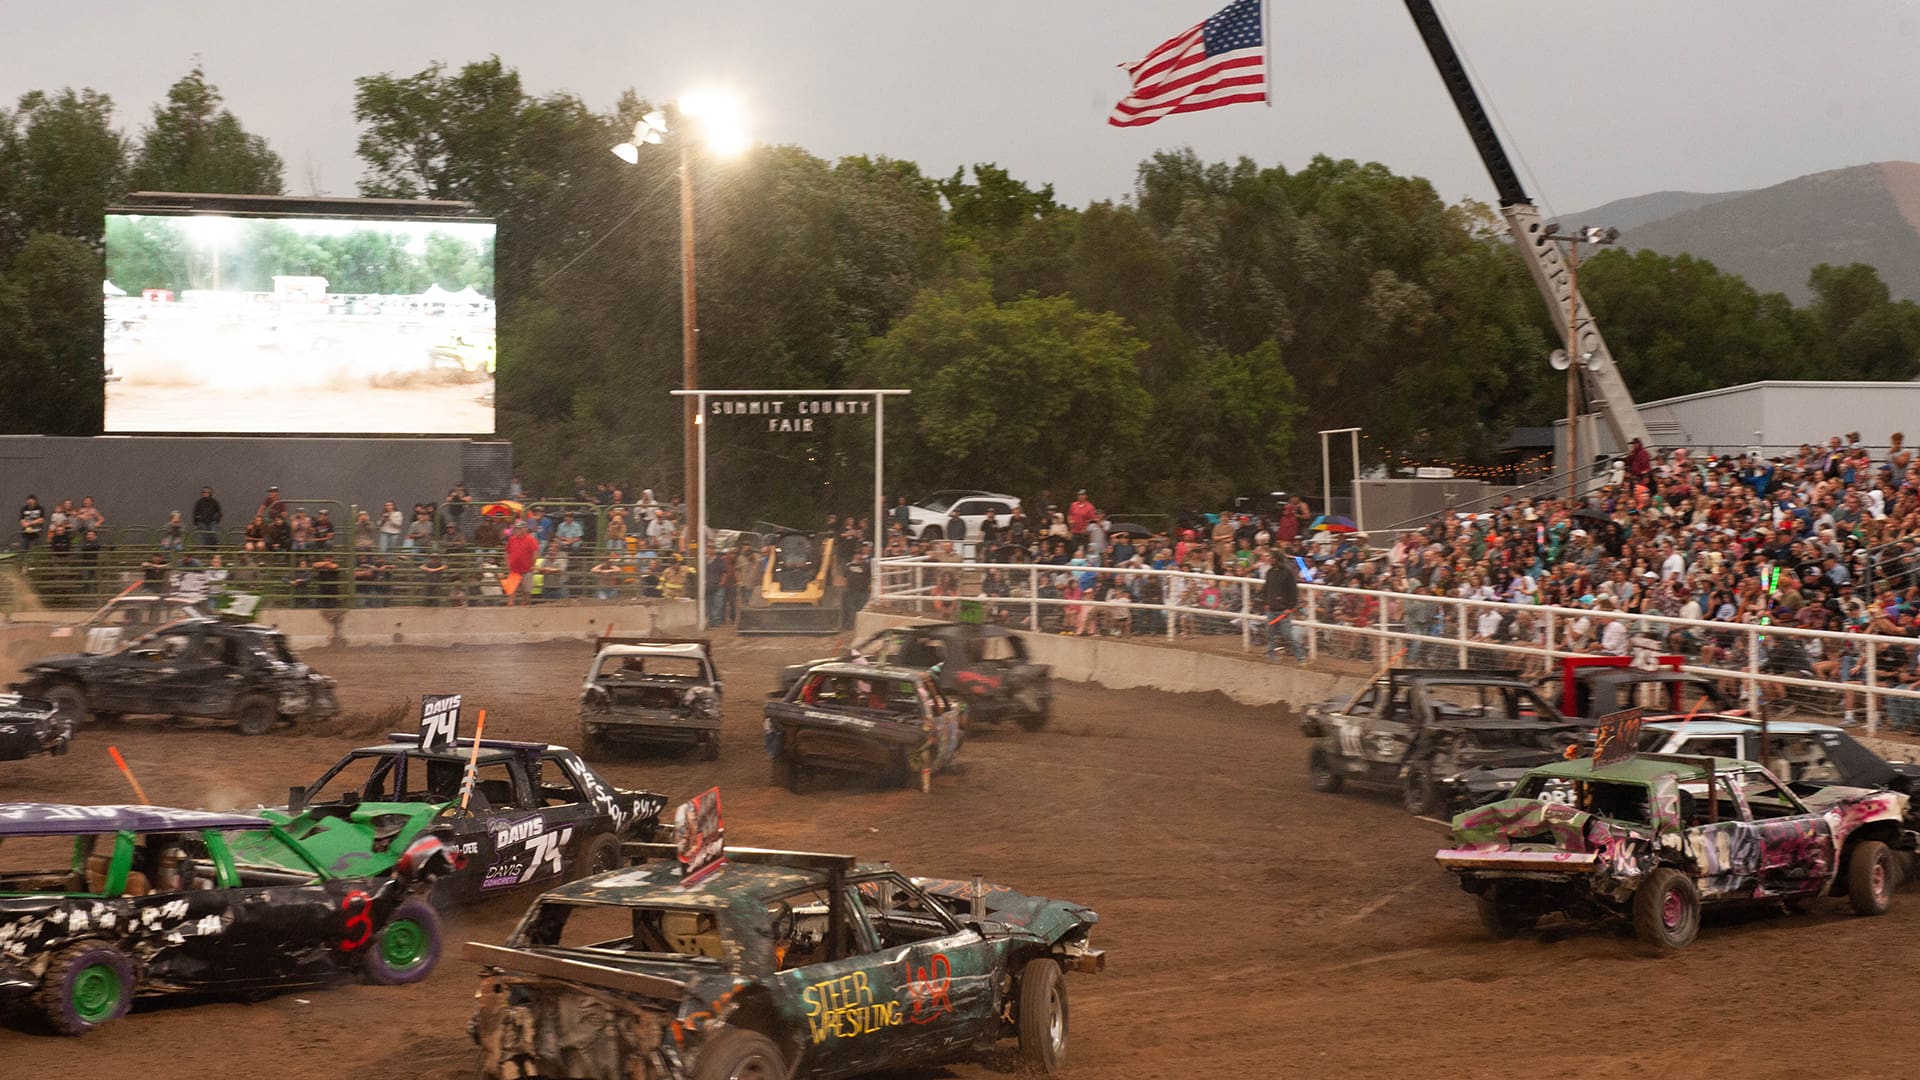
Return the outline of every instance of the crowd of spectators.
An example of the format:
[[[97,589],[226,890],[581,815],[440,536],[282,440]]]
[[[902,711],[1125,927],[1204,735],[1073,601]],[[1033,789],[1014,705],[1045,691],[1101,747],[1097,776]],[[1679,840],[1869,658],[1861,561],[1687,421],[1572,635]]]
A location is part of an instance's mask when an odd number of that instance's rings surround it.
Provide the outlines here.
[[[1042,577],[1041,596],[1064,601],[1042,627],[1073,634],[1138,632],[1143,614],[1136,605],[1165,603],[1223,612],[1213,629],[1239,628],[1243,591],[1213,576],[1257,578],[1263,586],[1253,605],[1271,629],[1269,655],[1299,648],[1289,621],[1300,605],[1293,584],[1303,581],[1361,590],[1320,596],[1317,622],[1393,628],[1448,639],[1449,646],[1409,650],[1411,663],[1453,656],[1453,641],[1547,644],[1548,619],[1529,616],[1527,606],[1552,605],[1582,613],[1552,622],[1556,649],[1626,656],[1639,647],[1677,652],[1714,667],[1744,669],[1750,642],[1758,642],[1765,671],[1851,683],[1865,681],[1864,652],[1852,644],[1658,625],[1636,616],[1658,615],[1729,624],[1773,625],[1920,639],[1920,465],[1899,432],[1875,449],[1851,433],[1789,452],[1699,456],[1684,448],[1655,452],[1635,444],[1598,487],[1581,496],[1502,497],[1494,506],[1438,514],[1421,529],[1374,538],[1323,526],[1298,497],[1278,507],[1195,516],[1146,536],[1114,535],[1082,492],[1065,512],[1037,499],[1039,528],[1019,516],[998,533],[978,536],[983,551],[1007,550],[1062,569]],[[1029,585],[989,570],[970,582],[957,572],[937,576],[931,591],[940,605],[953,595],[1024,595]],[[1875,685],[1920,690],[1920,649],[1883,647],[1875,652]],[[888,554],[921,554],[934,561],[958,556],[896,534]],[[1100,575],[1100,566],[1184,570],[1207,577]],[[1153,629],[1204,633],[1206,621],[1176,615],[1171,626],[1155,615]],[[1437,602],[1441,598],[1499,601],[1512,606],[1475,609]],[[1025,605],[993,605],[1000,618],[1026,622]]]

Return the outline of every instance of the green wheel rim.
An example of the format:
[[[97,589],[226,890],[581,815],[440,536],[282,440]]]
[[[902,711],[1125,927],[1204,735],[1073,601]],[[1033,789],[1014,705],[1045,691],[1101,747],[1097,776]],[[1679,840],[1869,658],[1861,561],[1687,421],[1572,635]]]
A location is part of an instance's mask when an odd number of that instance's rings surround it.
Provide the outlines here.
[[[98,1023],[111,1018],[117,1009],[123,993],[123,982],[118,972],[108,964],[91,964],[77,973],[70,988],[70,1003],[76,1015],[89,1024]]]
[[[388,924],[382,932],[380,946],[383,959],[390,968],[400,970],[411,968],[424,961],[426,938],[425,930],[413,919],[398,919]]]

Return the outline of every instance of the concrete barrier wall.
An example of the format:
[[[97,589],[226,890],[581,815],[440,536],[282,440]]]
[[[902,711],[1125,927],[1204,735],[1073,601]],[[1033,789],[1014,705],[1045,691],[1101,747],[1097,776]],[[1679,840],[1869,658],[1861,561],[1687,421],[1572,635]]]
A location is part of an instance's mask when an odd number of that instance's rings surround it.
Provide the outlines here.
[[[656,601],[647,603],[579,605],[554,604],[519,607],[436,608],[404,607],[333,610],[276,609],[263,612],[258,621],[285,632],[297,650],[329,646],[414,645],[437,646],[510,644],[556,640],[589,640],[610,628],[619,632],[680,637],[698,636],[696,605],[690,601]],[[76,639],[50,637],[52,629],[75,622],[74,613],[37,612],[18,616],[0,626],[0,652],[12,672],[40,657],[75,650]]]
[[[1295,709],[1324,698],[1352,692],[1360,682],[1354,677],[1322,672],[1289,663],[1277,664],[1263,661],[1256,655],[1221,654],[1105,637],[1075,637],[1018,631],[1034,661],[1052,665],[1054,677],[1068,681],[1089,682],[1113,689],[1146,688],[1174,692],[1218,691],[1243,704],[1283,704]],[[862,638],[886,627],[926,620],[863,610],[857,618],[857,637]]]
[[[1034,661],[1052,665],[1054,677],[1068,681],[1093,683],[1113,689],[1148,688],[1172,692],[1220,691],[1242,704],[1283,704],[1295,710],[1318,700],[1349,695],[1362,687],[1365,676],[1326,673],[1299,666],[1265,662],[1256,655],[1216,654],[1112,638],[1063,636],[1018,631]],[[1868,736],[1863,729],[1853,729],[1854,738],[1889,761],[1920,762],[1920,743],[1901,739]],[[889,626],[932,620],[867,611],[858,615],[856,641]]]

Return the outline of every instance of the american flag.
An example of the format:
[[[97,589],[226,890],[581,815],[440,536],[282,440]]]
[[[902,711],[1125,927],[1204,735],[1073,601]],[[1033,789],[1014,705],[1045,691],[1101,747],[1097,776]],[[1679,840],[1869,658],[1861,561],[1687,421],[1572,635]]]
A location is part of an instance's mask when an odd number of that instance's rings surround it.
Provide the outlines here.
[[[1237,0],[1197,26],[1169,40],[1135,63],[1123,65],[1133,82],[1132,92],[1114,107],[1108,123],[1121,127],[1147,125],[1170,113],[1191,112],[1235,103],[1266,101],[1266,86],[1261,0]]]

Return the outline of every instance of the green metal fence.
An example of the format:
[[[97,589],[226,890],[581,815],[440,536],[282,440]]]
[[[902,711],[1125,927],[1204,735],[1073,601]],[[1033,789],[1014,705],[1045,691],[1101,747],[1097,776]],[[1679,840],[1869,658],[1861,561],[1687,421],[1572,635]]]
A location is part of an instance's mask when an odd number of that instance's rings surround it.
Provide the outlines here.
[[[11,611],[32,607],[91,611],[135,584],[151,592],[244,593],[258,596],[262,607],[496,606],[508,603],[504,554],[499,548],[440,547],[364,551],[337,537],[332,546],[289,550],[247,550],[243,543],[175,548],[157,543],[103,546],[96,550],[51,551],[43,545],[10,555],[4,565],[13,586],[0,589],[0,608]],[[522,580],[515,602],[612,601],[695,596],[696,567],[676,554],[637,547],[622,550],[590,549],[583,542],[576,549],[542,556],[536,571]]]

